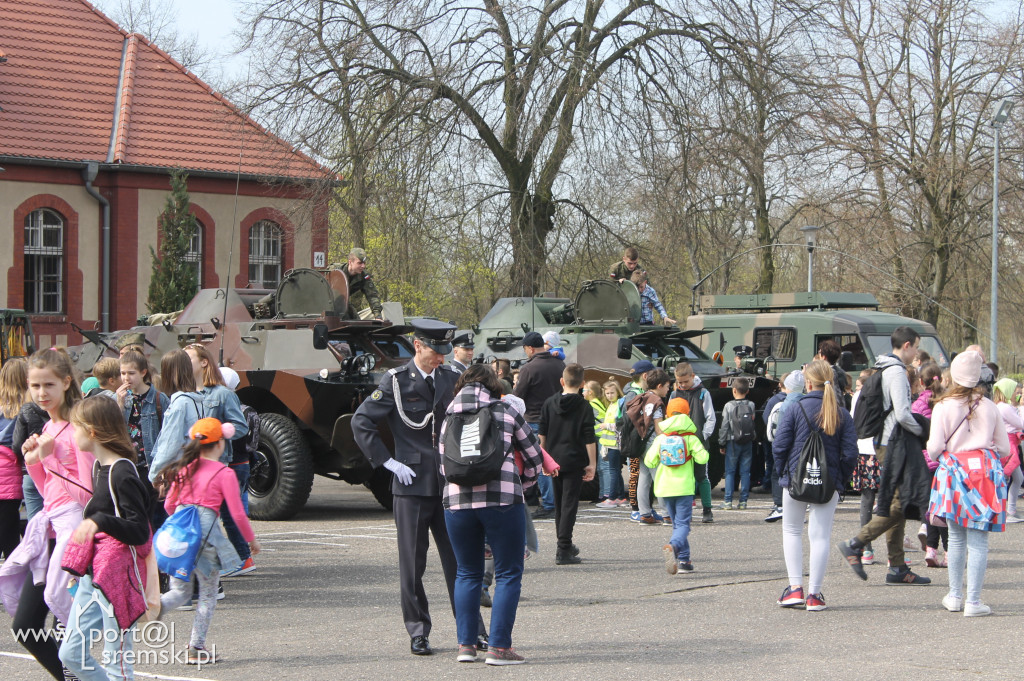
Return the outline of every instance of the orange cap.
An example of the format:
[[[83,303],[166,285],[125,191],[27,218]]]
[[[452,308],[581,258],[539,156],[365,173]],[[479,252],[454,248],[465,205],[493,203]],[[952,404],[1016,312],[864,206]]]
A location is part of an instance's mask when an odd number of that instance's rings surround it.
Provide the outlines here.
[[[689,415],[690,411],[689,404],[685,398],[678,397],[670,400],[666,408],[666,416],[672,416],[680,414]]]
[[[236,431],[232,423],[222,423],[214,418],[203,418],[196,422],[189,430],[189,439],[199,439],[202,444],[206,445],[215,443],[223,438],[230,439]]]

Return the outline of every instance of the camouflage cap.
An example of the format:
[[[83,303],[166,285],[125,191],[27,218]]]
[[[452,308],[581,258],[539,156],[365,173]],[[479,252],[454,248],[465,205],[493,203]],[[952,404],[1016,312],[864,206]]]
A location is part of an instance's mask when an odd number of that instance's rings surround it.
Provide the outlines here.
[[[145,334],[138,332],[124,334],[114,342],[114,347],[120,350],[129,345],[134,345],[145,346]]]
[[[366,252],[363,248],[353,247],[348,256],[350,258],[355,258],[362,262],[367,262],[367,256]]]

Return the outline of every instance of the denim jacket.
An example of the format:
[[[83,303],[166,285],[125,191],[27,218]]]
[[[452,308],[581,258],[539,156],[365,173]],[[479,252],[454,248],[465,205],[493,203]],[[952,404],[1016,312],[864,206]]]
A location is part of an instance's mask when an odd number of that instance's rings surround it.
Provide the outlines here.
[[[231,422],[235,428],[235,433],[232,443],[239,440],[243,440],[248,433],[248,422],[242,411],[240,401],[235,393],[223,385],[214,385],[202,388],[199,392],[202,396],[204,408],[204,417],[216,418],[223,423]],[[232,454],[232,446],[225,448],[220,460],[223,463],[230,463]]]
[[[142,435],[144,450],[148,465],[152,463],[152,451],[161,428],[161,415],[166,415],[170,400],[167,396],[152,387],[143,395],[140,411],[141,418],[140,427]],[[131,401],[126,398],[123,410],[124,417],[127,422],[131,414]],[[161,400],[157,409],[157,399]]]
[[[183,447],[188,439],[188,431],[196,421],[208,415],[205,410],[203,395],[199,393],[178,391],[174,393],[170,398],[167,410],[164,414],[163,424],[156,439],[150,456],[149,479],[154,481],[163,468],[179,458]]]

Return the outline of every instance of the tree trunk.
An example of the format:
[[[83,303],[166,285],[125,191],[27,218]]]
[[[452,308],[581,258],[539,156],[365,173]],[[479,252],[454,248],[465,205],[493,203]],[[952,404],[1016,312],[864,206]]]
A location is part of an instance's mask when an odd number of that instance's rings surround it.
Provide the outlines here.
[[[546,259],[546,238],[553,228],[554,202],[550,199],[533,194],[523,189],[518,190],[512,189],[512,212],[510,226],[513,260],[511,271],[509,292],[513,295],[529,297],[539,295],[542,291],[542,280]]]

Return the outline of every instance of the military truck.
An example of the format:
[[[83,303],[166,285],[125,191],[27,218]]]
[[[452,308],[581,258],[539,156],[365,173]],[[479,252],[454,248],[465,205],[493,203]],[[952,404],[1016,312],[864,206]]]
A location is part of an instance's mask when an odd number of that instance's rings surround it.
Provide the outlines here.
[[[27,357],[35,351],[35,342],[30,319],[23,309],[0,309],[0,366],[12,357]]]
[[[109,333],[85,332],[88,343],[70,350],[79,369],[87,373],[101,356],[116,356],[116,339],[128,333],[143,334],[150,362],[158,369],[163,354],[195,342],[206,343],[215,355],[223,355],[222,364],[238,371],[241,380],[237,393],[241,401],[257,410],[261,418],[261,440],[249,482],[250,516],[260,519],[286,519],[299,511],[309,498],[314,474],[367,486],[382,505],[391,508],[390,473],[382,468],[375,471],[354,443],[349,420],[358,405],[375,389],[386,369],[407,363],[414,353],[400,310],[387,306],[387,316],[404,323],[374,320],[343,320],[348,300],[347,277],[338,270],[320,271],[302,268],[286,272],[276,290],[226,289],[201,289],[181,313],[158,324]],[[383,433],[386,442],[390,443],[390,432]]]
[[[836,340],[843,350],[842,366],[848,372],[856,372],[874,365],[878,356],[890,352],[890,334],[899,326],[909,326],[921,334],[921,347],[942,367],[948,366],[949,357],[933,326],[923,321],[879,311],[878,300],[870,293],[803,292],[790,294],[714,295],[699,296],[697,309],[687,318],[686,329],[702,335],[695,336],[703,350],[724,351],[739,346],[748,346],[752,351],[748,361],[755,366],[765,366],[776,376],[799,368],[816,354],[819,343],[827,339]]]
[[[775,392],[777,385],[760,373],[748,373],[732,367],[723,368],[721,354],[714,360],[695,343],[711,331],[640,325],[640,294],[633,282],[601,279],[584,282],[574,298],[520,297],[500,299],[472,330],[476,335],[476,349],[479,361],[489,361],[493,358],[507,358],[514,368],[526,359],[520,343],[527,332],[556,330],[561,338],[567,362],[575,362],[584,366],[586,379],[602,382],[612,379],[624,386],[630,379],[630,369],[637,360],[646,359],[672,373],[680,360],[689,362],[711,395],[717,413],[732,398],[731,388],[733,381],[746,381],[751,388],[750,397],[759,407]],[[722,477],[725,461],[717,453],[717,434],[710,444],[713,450],[709,468],[709,478],[714,486]]]

